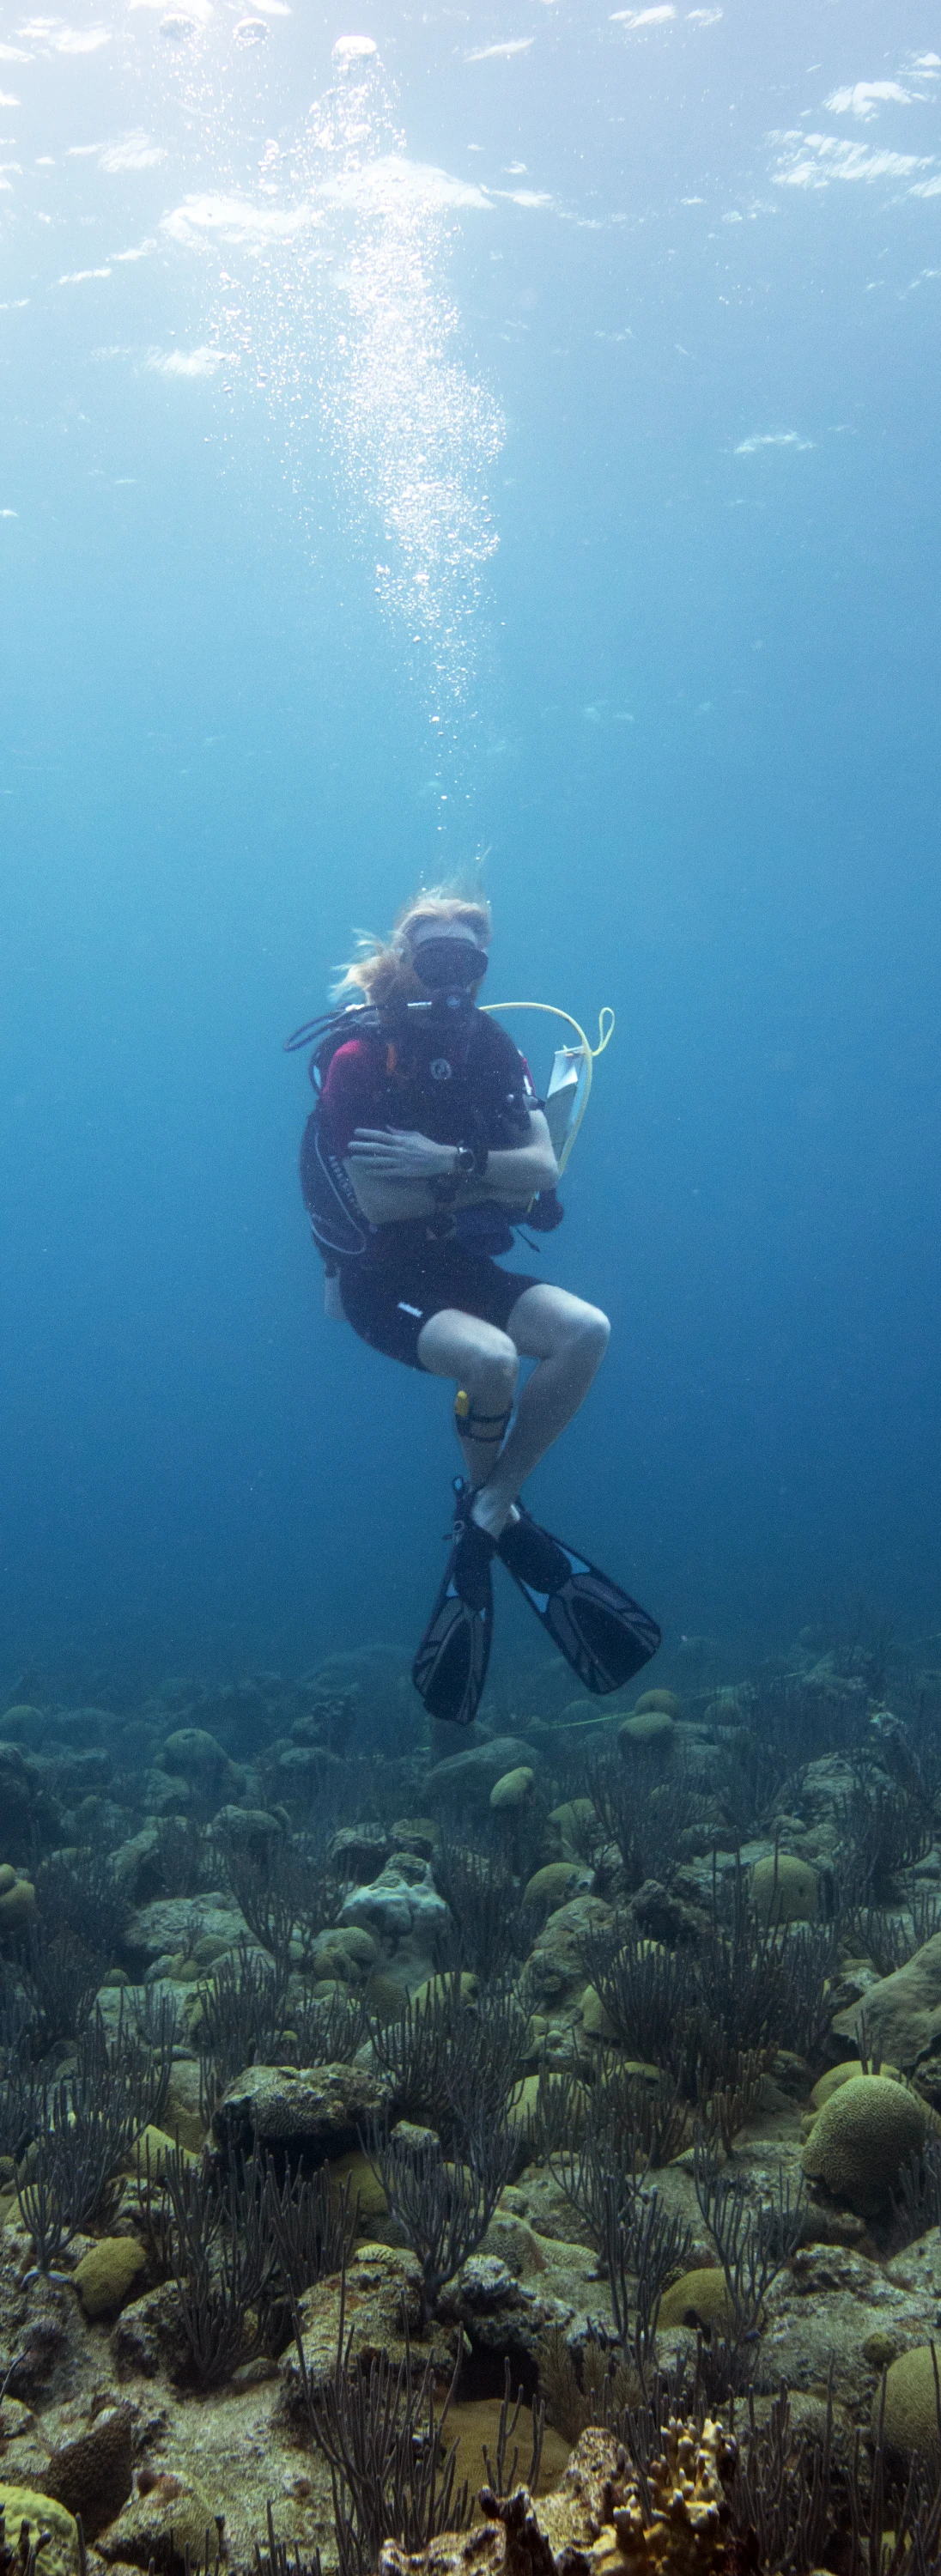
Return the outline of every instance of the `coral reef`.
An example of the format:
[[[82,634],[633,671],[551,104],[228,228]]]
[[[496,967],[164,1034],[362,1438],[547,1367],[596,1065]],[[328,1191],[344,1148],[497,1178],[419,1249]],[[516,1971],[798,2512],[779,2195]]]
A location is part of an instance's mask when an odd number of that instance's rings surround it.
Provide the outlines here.
[[[534,1672],[531,1700],[463,1744],[393,1734],[393,1666],[369,1654],[298,1681],[269,1673],[219,1685],[177,1676],[146,1698],[60,1705],[32,1676],[0,1721],[0,2430],[10,2535],[29,2523],[24,2560],[79,2576],[79,2560],[184,2576],[186,2561],[264,2576],[448,2576],[581,2576],[910,2575],[937,2562],[941,2519],[941,2412],[933,2344],[941,2298],[941,1694],[845,1640],[724,1686],[700,1667],[701,1686],[562,1705]]]

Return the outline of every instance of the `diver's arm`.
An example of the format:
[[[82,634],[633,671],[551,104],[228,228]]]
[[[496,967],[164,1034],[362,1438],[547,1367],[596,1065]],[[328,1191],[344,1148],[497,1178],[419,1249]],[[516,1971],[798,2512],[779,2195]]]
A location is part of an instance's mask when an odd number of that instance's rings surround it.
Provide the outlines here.
[[[485,1175],[479,1185],[483,1196],[507,1207],[526,1205],[537,1192],[551,1190],[558,1182],[559,1172],[546,1120],[540,1109],[529,1112],[530,1137],[526,1144],[512,1149],[491,1151],[488,1156]]]
[[[484,1175],[463,1177],[458,1164],[455,1144],[439,1144],[418,1132],[357,1128],[348,1146],[346,1161],[353,1169],[354,1187],[359,1178],[429,1185],[441,1179],[457,1181],[463,1197],[494,1199],[506,1205],[525,1204],[539,1190],[554,1187],[559,1175],[546,1121],[541,1111],[529,1112],[530,1136],[520,1147],[489,1152]]]

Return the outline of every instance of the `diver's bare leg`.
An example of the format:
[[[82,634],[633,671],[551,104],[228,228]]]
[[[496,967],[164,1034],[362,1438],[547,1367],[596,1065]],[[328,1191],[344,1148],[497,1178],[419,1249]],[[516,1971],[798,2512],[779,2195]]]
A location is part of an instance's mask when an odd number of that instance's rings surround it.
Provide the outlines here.
[[[474,1508],[473,1518],[496,1539],[505,1525],[522,1484],[578,1410],[594,1378],[607,1347],[611,1328],[604,1313],[561,1289],[542,1283],[522,1292],[508,1318],[508,1336],[517,1353],[538,1363],[519,1396],[514,1422]]]
[[[515,1400],[519,1365],[517,1348],[510,1336],[488,1323],[457,1310],[443,1309],[428,1320],[418,1337],[417,1352],[423,1368],[433,1375],[454,1378],[470,1397],[472,1417],[481,1417],[476,1424],[470,1419],[466,1434],[458,1434],[469,1481],[474,1488],[483,1484],[496,1464],[506,1432],[507,1418]]]

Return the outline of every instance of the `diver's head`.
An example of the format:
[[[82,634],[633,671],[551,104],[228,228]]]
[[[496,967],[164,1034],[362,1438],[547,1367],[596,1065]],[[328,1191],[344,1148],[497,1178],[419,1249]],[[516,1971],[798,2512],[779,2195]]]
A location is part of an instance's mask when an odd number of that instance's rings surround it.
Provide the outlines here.
[[[336,993],[337,999],[363,998],[382,1007],[400,1006],[448,992],[467,992],[472,999],[487,968],[491,929],[490,906],[441,887],[414,896],[400,913],[389,941],[361,939],[359,955],[346,971]]]
[[[481,933],[468,908],[448,918],[435,909],[412,916],[407,925],[407,950],[414,972],[427,994],[475,991],[487,969],[488,959]]]

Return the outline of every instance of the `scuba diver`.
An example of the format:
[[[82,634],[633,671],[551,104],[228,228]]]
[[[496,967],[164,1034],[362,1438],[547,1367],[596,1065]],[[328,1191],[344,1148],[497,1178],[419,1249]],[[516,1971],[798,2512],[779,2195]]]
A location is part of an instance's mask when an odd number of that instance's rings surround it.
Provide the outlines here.
[[[336,993],[338,1008],[286,1041],[288,1052],[311,1045],[310,1076],[317,1097],[300,1149],[301,1183],[316,1246],[325,1262],[325,1311],[346,1320],[371,1347],[413,1368],[456,1382],[454,1421],[467,1475],[455,1480],[456,1504],[450,1558],[412,1669],[416,1687],[431,1716],[466,1726],[476,1715],[487,1671],[493,1626],[491,1563],[496,1554],[588,1691],[600,1695],[623,1686],[658,1649],[660,1629],[617,1584],[532,1519],[519,1500],[520,1488],[583,1403],[608,1345],[609,1321],[598,1308],[532,1274],[499,1266],[520,1224],[550,1232],[563,1216],[556,1192],[559,1170],[544,1104],[538,1101],[525,1059],[492,1015],[476,1005],[492,939],[489,905],[433,890],[406,904],[387,943],[363,940]],[[536,1363],[520,1388],[520,1361]]]

